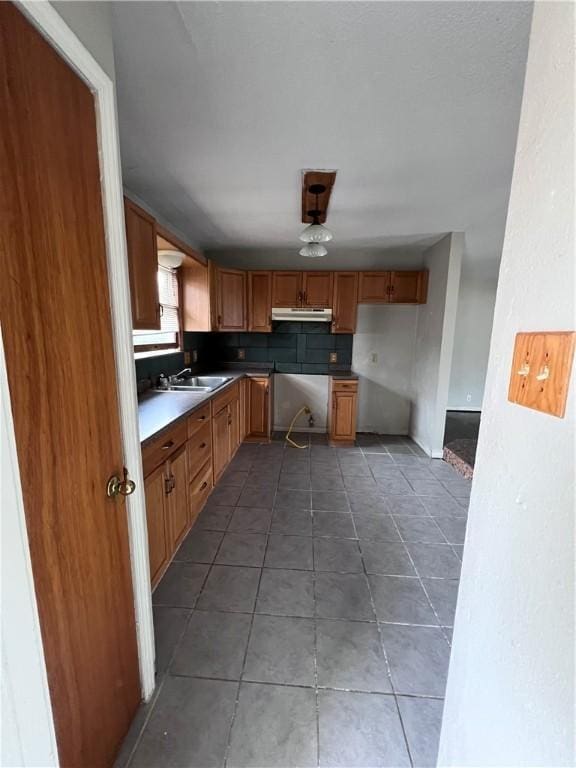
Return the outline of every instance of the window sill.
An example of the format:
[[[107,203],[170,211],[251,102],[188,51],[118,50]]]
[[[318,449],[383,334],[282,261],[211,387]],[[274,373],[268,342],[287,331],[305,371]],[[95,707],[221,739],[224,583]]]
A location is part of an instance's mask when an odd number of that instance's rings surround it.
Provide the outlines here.
[[[183,350],[177,349],[169,349],[167,350],[156,350],[140,352],[135,352],[134,356],[135,360],[149,358],[172,355],[181,354],[183,353]]]

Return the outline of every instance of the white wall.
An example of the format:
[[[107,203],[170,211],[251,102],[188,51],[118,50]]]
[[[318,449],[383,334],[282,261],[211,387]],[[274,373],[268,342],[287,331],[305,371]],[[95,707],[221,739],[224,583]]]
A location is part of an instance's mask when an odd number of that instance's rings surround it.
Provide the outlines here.
[[[498,265],[491,262],[487,268],[482,264],[475,264],[463,262],[457,313],[448,405],[449,409],[480,410],[484,391],[498,277]]]
[[[431,456],[441,457],[443,449],[443,439],[453,347],[463,245],[463,233],[451,233],[424,254],[425,267],[429,270],[428,302],[418,308],[418,313],[412,377],[413,397],[410,433],[414,440]]]
[[[458,604],[438,764],[454,766],[566,766],[575,764],[575,686],[574,503],[575,371],[571,381],[566,418],[560,419],[507,402],[507,392],[515,334],[519,331],[575,329],[574,194],[575,69],[574,4],[539,2],[535,6],[516,158],[500,275]]]
[[[275,373],[274,378],[274,430],[286,430],[299,409],[306,405],[312,409],[315,425],[313,431],[326,432],[328,407],[329,377],[321,375],[291,374],[285,374]],[[294,428],[297,431],[310,431],[307,415],[301,414]]]
[[[359,376],[358,418],[357,431],[387,434],[409,434],[412,387],[412,371],[418,313],[418,306],[359,305],[358,310],[357,330],[353,340],[352,368]],[[376,354],[376,362],[371,358]]]

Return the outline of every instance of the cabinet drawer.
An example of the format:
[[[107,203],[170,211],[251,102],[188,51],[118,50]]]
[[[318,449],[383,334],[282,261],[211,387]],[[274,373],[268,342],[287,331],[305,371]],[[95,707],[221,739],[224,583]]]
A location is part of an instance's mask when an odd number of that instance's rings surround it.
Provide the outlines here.
[[[358,380],[333,380],[332,385],[332,391],[351,392],[356,392],[358,389]]]
[[[188,438],[192,437],[199,429],[203,428],[210,419],[210,401],[193,412],[188,419]]]
[[[189,477],[193,478],[208,460],[211,460],[211,423],[208,421],[197,429],[193,436],[189,438],[187,446],[188,454]]]
[[[212,399],[212,417],[234,400],[239,398],[239,383],[235,381],[226,391]]]
[[[186,421],[182,421],[164,432],[160,437],[143,447],[142,452],[144,476],[146,476],[173,454],[178,448],[186,442],[187,436],[187,428]]]
[[[190,519],[191,524],[194,522],[205,503],[213,487],[212,474],[212,465],[209,459],[193,479],[190,484],[189,491],[189,497]]]

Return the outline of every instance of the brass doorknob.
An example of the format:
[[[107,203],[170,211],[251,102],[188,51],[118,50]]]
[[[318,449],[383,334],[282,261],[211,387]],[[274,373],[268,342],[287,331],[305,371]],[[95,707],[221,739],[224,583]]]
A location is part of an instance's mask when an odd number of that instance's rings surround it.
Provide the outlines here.
[[[124,466],[123,471],[123,479],[121,480],[118,476],[114,475],[107,480],[106,493],[109,498],[113,498],[119,495],[127,496],[132,494],[135,489],[135,482],[129,479],[127,470]]]

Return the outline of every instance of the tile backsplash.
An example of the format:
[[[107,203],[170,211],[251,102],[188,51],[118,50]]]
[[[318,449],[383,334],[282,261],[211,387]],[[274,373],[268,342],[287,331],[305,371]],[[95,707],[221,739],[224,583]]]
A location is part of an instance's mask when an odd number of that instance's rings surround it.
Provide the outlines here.
[[[195,372],[225,364],[239,363],[273,366],[275,371],[285,373],[327,374],[351,369],[353,334],[331,334],[329,323],[293,322],[276,322],[272,333],[194,333],[184,332],[184,350],[189,351],[198,350],[198,363],[190,366]],[[137,380],[149,378],[157,379],[160,374],[170,375],[184,369],[184,352],[156,356],[140,358],[135,361]],[[331,353],[336,355],[336,362],[330,362]],[[245,353],[243,359],[239,355],[240,349]]]
[[[271,333],[224,333],[212,334],[211,344],[215,358],[221,363],[241,361],[238,351],[243,350],[245,363],[269,363],[278,372],[288,373],[327,374],[334,371],[349,370],[352,360],[352,334],[331,334],[329,323],[297,322],[276,322]],[[335,353],[337,362],[330,362],[330,353]]]

